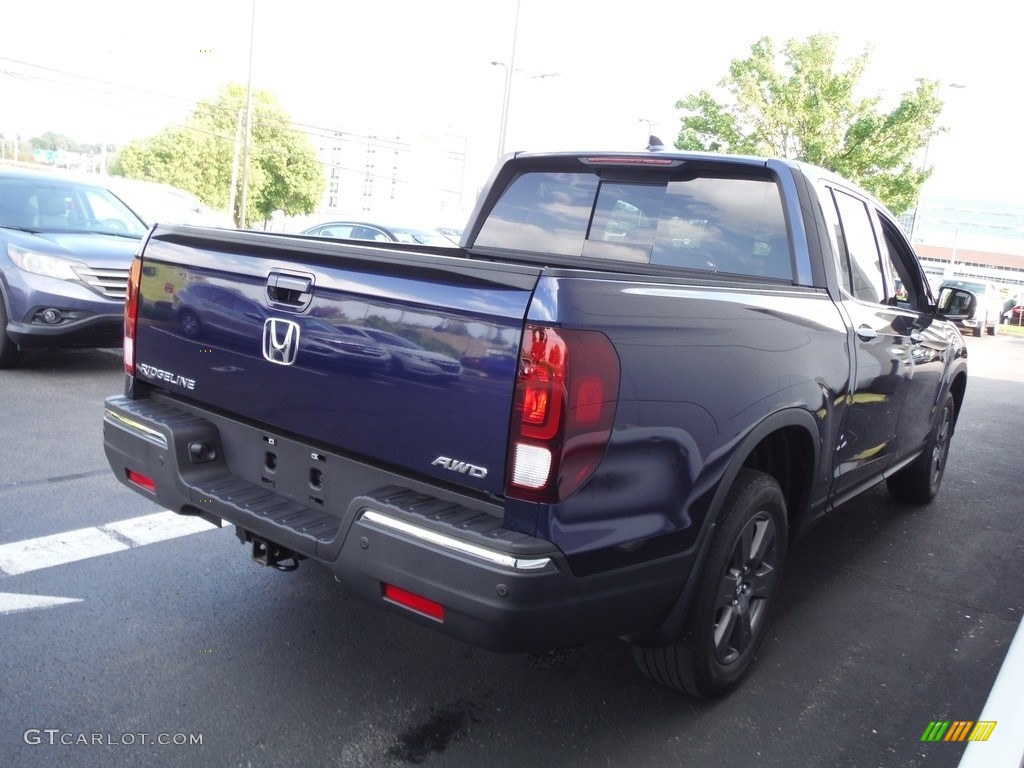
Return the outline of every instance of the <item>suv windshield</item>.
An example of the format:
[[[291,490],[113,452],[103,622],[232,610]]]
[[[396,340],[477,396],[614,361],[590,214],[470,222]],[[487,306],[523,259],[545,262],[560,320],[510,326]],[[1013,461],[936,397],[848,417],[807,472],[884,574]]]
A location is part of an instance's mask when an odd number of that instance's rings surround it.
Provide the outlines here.
[[[0,226],[4,226],[39,232],[56,233],[64,232],[113,234],[140,237],[148,230],[144,223],[116,197],[106,189],[88,184],[56,178],[0,177]]]

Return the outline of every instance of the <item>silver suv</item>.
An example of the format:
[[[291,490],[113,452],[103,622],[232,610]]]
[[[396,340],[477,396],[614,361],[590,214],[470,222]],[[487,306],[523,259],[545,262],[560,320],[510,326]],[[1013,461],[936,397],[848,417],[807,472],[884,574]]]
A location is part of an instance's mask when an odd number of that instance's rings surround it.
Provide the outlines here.
[[[125,288],[133,255],[147,229],[144,223],[96,177],[66,177],[53,173],[31,171],[0,167],[0,368],[14,366],[22,349],[55,346],[118,346],[121,342]]]

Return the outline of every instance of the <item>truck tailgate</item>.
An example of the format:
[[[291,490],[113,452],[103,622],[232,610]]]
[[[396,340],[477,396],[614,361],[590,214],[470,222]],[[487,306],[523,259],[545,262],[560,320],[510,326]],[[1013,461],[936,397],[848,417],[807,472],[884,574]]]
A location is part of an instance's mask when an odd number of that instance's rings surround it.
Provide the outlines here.
[[[484,493],[501,494],[504,485],[505,459],[519,344],[527,308],[541,268],[473,261],[459,251],[425,252],[285,236],[158,226],[145,246],[136,341],[136,377],[179,396],[273,430],[302,435],[312,444]]]

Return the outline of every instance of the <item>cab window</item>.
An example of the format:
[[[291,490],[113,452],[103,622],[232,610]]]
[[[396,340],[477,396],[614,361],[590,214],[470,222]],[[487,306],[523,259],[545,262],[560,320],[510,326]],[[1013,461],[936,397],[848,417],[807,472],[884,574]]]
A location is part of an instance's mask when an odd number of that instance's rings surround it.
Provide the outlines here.
[[[826,187],[822,209],[830,228],[836,250],[838,275],[844,292],[860,301],[922,311],[930,301],[927,287],[916,266],[916,256],[892,222],[875,210],[873,205],[843,190]]]

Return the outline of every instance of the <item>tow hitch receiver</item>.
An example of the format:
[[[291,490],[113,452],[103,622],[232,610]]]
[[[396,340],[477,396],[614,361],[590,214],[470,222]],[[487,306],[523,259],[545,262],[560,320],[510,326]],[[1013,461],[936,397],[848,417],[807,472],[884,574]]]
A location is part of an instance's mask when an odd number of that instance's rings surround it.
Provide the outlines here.
[[[240,528],[236,528],[236,534],[242,543],[252,542],[252,558],[256,563],[283,571],[293,571],[298,569],[299,561],[305,557],[288,549],[255,535],[251,532]]]

